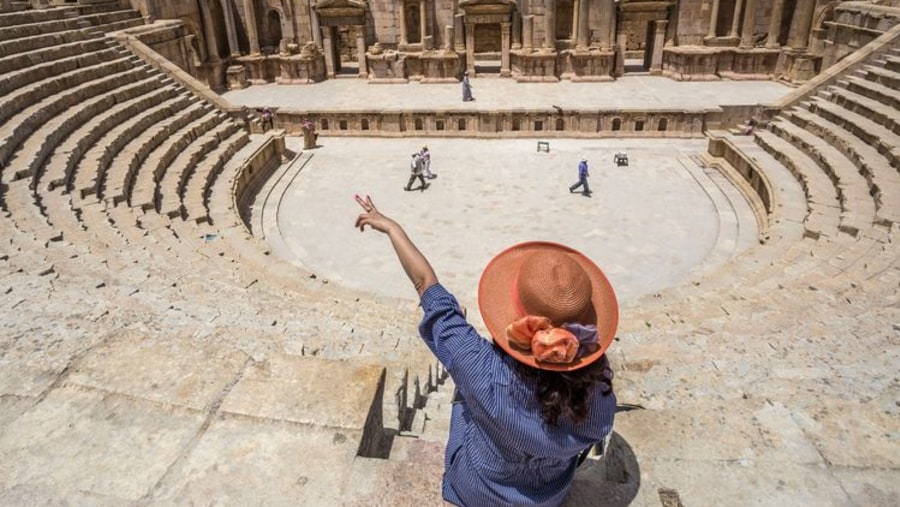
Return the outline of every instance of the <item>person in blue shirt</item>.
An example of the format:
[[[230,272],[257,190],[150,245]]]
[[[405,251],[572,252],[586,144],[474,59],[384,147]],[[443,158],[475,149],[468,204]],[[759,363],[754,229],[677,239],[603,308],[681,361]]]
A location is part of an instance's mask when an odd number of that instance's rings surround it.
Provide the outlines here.
[[[528,242],[508,248],[492,259],[481,276],[478,295],[479,309],[494,342],[483,339],[468,322],[458,302],[439,282],[431,266],[398,223],[377,210],[371,198],[355,197],[363,211],[354,224],[363,232],[366,226],[388,235],[400,263],[418,293],[424,313],[419,329],[422,339],[449,372],[458,390],[452,407],[450,432],[446,448],[442,492],[444,500],[459,506],[559,506],[565,499],[581,455],[611,434],[616,403],[612,387],[612,374],[605,352],[614,337],[619,315],[614,291],[602,271],[583,254],[562,245],[546,242]]]
[[[582,158],[578,166],[579,178],[577,182],[569,187],[570,193],[574,193],[578,187],[583,186],[583,195],[590,197],[592,193],[589,186],[588,181],[589,176],[587,158]]]

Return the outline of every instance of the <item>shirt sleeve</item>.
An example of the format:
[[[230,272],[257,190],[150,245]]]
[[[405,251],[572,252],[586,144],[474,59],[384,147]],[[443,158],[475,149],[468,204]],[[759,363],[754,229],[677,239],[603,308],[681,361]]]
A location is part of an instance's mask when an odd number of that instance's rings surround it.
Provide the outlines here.
[[[424,315],[419,327],[419,331],[422,338],[441,363],[445,366],[463,395],[484,389],[490,381],[490,372],[496,371],[493,363],[500,360],[491,343],[480,336],[463,315],[456,299],[441,284],[435,284],[426,290],[421,299]]]

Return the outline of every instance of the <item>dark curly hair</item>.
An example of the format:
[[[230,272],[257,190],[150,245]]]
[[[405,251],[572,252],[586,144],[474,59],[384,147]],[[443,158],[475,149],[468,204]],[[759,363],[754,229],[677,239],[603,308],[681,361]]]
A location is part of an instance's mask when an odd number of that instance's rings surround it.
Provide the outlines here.
[[[604,384],[599,388],[600,395],[607,396],[612,393],[612,371],[605,355],[598,360],[583,368],[568,372],[562,372],[538,369],[515,361],[515,371],[522,380],[534,386],[534,391],[541,406],[541,414],[544,421],[551,425],[557,425],[561,418],[570,418],[578,424],[587,418],[592,395],[595,384]]]

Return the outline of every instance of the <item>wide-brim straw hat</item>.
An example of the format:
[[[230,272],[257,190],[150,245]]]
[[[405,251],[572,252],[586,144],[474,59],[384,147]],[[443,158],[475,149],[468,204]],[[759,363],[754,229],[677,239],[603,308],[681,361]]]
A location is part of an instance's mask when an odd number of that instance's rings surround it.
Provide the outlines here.
[[[495,343],[516,360],[534,368],[557,371],[570,371],[585,367],[601,357],[613,341],[618,322],[618,306],[614,290],[602,270],[582,253],[560,244],[549,242],[527,242],[512,246],[495,256],[483,271],[479,284],[478,302],[482,317]],[[598,335],[598,349],[569,363],[550,363],[536,360],[531,353],[510,344],[506,331],[508,324],[526,315],[548,317],[554,326],[572,323],[596,326]]]

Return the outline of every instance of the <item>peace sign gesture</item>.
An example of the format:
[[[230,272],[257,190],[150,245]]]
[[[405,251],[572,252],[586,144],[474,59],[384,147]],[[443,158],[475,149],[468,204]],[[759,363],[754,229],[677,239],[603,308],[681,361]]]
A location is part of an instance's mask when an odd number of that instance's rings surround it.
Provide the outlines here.
[[[355,225],[363,233],[364,227],[368,225],[375,230],[385,233],[392,227],[398,225],[393,220],[387,217],[377,210],[370,196],[367,195],[365,199],[358,195],[355,195],[355,199],[365,212],[358,216]]]

